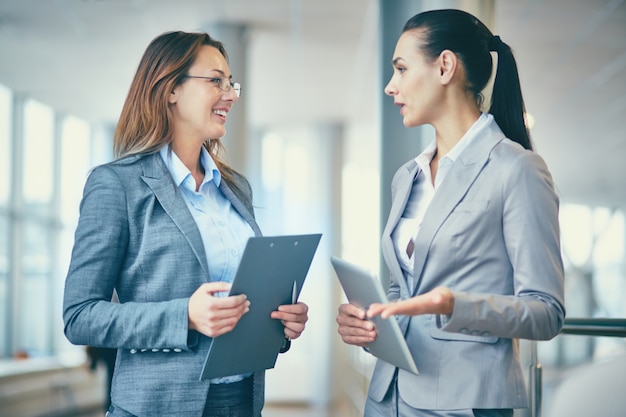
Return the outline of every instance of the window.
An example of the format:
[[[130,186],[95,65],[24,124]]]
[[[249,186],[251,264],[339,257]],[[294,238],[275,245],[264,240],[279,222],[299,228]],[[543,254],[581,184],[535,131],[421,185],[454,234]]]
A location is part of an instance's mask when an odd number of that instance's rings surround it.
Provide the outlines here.
[[[57,223],[54,219],[53,203],[54,187],[54,161],[55,157],[54,134],[54,114],[51,108],[32,99],[24,100],[23,117],[23,127],[21,181],[21,207],[17,206],[20,213],[16,218],[16,236],[17,268],[12,275],[17,291],[16,308],[17,314],[15,326],[16,330],[13,345],[14,349],[30,357],[51,354],[53,333],[50,318],[54,316],[52,292],[54,233]]]
[[[60,189],[58,193],[59,199],[59,219],[62,225],[58,238],[56,258],[57,262],[56,267],[58,273],[55,274],[55,287],[57,294],[54,307],[55,315],[55,351],[60,352],[74,351],[75,347],[69,343],[63,335],[62,306],[64,283],[70,260],[72,247],[74,242],[74,234],[79,214],[79,207],[85,182],[91,165],[90,161],[91,147],[91,132],[90,125],[86,122],[71,115],[63,119],[61,130],[60,169]]]
[[[63,224],[73,230],[78,217],[78,210],[87,174],[90,168],[90,128],[89,124],[80,119],[72,116],[67,116],[63,122],[61,136],[60,187],[60,214]]]
[[[95,138],[88,123],[73,116],[59,117],[49,106],[29,98],[15,97],[10,90],[0,85],[0,358],[23,357],[34,357],[82,351],[81,347],[74,347],[64,337],[61,311],[65,275],[67,271],[84,183],[93,161],[92,142],[97,142],[100,155],[97,163],[107,162],[111,155],[103,149],[111,144],[110,129],[101,129]],[[20,123],[14,130],[13,123]]]
[[[8,340],[10,310],[9,295],[10,288],[9,283],[9,268],[10,264],[9,259],[9,236],[10,232],[9,227],[9,223],[10,213],[9,206],[11,186],[12,153],[11,140],[12,115],[11,108],[12,97],[10,91],[0,84],[0,342],[0,358],[7,356],[9,351]]]
[[[11,105],[12,97],[10,91],[0,84],[0,207],[6,208],[8,204],[10,192],[10,187],[11,171],[12,167],[11,162],[11,156],[12,150],[10,137],[11,133],[12,119]]]
[[[25,102],[24,108],[23,169],[23,197],[25,209],[32,214],[50,215],[53,192],[54,132],[54,114],[51,108],[34,100],[30,99]]]
[[[22,231],[23,235],[23,246],[21,268],[21,281],[18,287],[20,292],[17,341],[17,349],[25,353],[30,357],[34,357],[51,354],[51,343],[52,333],[51,318],[59,314],[52,310],[52,284],[51,280],[52,274],[51,250],[53,239],[53,231],[47,224],[33,221],[24,222]]]

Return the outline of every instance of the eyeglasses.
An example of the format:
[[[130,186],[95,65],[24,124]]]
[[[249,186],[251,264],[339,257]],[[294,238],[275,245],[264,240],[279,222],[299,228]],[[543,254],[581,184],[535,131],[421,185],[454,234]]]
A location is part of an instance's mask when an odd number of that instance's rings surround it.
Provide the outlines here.
[[[232,82],[230,78],[226,77],[215,77],[195,76],[185,75],[184,77],[186,78],[205,79],[213,83],[221,90],[225,92],[229,92],[233,88],[238,98],[240,97],[242,88],[240,83],[236,82]]]

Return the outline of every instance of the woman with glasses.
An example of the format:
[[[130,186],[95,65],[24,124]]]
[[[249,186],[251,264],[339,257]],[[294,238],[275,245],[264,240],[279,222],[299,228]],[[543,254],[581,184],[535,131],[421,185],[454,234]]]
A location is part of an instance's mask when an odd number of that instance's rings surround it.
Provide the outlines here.
[[[394,320],[396,315],[419,371],[416,375],[379,360],[372,376],[365,412],[366,417],[417,416],[459,417],[464,416],[513,417],[513,409],[529,407],[520,360],[518,338],[546,340],[558,335],[564,321],[563,267],[560,252],[558,201],[550,174],[542,158],[533,151],[524,120],[524,107],[515,60],[509,46],[474,16],[459,10],[435,10],[421,13],[408,20],[398,41],[391,61],[394,72],[384,92],[394,99],[406,128],[429,124],[435,128],[435,140],[419,155],[399,168],[392,181],[392,205],[381,243],[384,260],[390,272],[389,304],[372,304],[366,312],[349,303],[339,306],[339,332],[346,343],[364,347],[376,338],[376,328],[366,319],[377,315]],[[489,112],[482,112],[483,93],[492,73],[492,52],[498,58]]]
[[[200,381],[201,371],[212,339],[231,331],[250,307],[245,295],[226,296],[248,238],[262,234],[254,218],[251,189],[246,179],[227,164],[220,156],[227,116],[241,93],[241,84],[233,82],[224,45],[205,33],[170,32],[160,35],[149,44],[141,60],[122,110],[114,137],[115,161],[95,168],[90,174],[85,187],[70,265],[66,280],[63,313],[66,337],[75,344],[118,349],[108,417],[131,416],[260,416],[264,400],[264,371]],[[271,316],[284,324],[286,341],[299,337],[305,326],[308,307],[302,303],[281,306]],[[120,303],[110,302],[115,290]]]

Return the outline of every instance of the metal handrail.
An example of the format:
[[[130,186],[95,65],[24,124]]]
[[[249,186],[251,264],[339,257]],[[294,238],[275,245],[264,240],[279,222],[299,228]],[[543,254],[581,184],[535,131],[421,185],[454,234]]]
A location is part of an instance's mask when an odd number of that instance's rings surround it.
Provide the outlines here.
[[[614,337],[626,337],[626,319],[600,318],[567,318],[561,331],[561,334],[584,335]]]
[[[626,319],[602,318],[566,318],[560,334],[577,335],[612,337],[626,337]],[[542,391],[542,367],[538,360],[537,351],[537,341],[532,340],[530,345],[531,353],[530,375],[529,380],[530,404],[531,417],[540,417],[541,413]]]

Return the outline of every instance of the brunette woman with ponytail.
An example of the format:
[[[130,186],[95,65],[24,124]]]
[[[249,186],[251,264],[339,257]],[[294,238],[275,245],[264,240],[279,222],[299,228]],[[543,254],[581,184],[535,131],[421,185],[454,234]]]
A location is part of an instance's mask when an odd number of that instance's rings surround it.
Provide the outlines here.
[[[378,315],[399,322],[420,373],[416,375],[378,359],[372,378],[365,410],[365,417],[416,416],[513,416],[513,409],[529,407],[519,355],[519,339],[546,340],[558,335],[565,318],[563,278],[558,217],[559,200],[554,190],[552,178],[542,158],[534,152],[524,120],[525,111],[516,63],[510,47],[471,14],[458,10],[435,10],[417,14],[406,23],[391,60],[395,72],[384,90],[399,108],[407,128],[428,124],[435,128],[435,140],[419,155],[399,168],[391,183],[392,205],[381,243],[384,260],[390,272],[389,304],[372,304],[366,312],[352,304],[341,304],[337,318],[341,338],[350,345],[365,346],[377,338],[376,330],[368,318]],[[493,72],[493,53],[497,58],[491,103],[485,103],[483,93]],[[387,146],[393,146],[393,138],[387,138]]]

